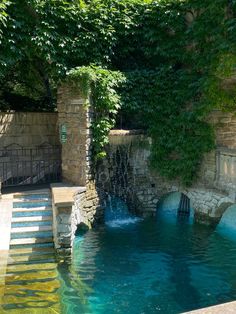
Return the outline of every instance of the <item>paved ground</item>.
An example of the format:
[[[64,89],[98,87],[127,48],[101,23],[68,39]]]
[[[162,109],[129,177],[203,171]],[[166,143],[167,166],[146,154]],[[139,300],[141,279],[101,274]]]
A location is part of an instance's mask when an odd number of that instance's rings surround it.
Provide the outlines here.
[[[10,241],[11,226],[13,195],[11,194],[7,194],[9,195],[3,195],[1,200],[0,198],[0,302],[4,294],[5,278],[7,264],[8,256],[9,245]]]
[[[13,195],[11,194],[6,194],[8,195],[3,195],[1,200],[0,201],[0,251],[3,250],[7,250],[9,249],[10,235],[11,226],[12,210],[12,205]]]

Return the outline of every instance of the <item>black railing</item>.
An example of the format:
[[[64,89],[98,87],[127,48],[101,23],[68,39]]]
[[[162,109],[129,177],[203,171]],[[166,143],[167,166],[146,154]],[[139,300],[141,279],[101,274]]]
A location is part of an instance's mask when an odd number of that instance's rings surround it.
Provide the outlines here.
[[[3,187],[15,186],[22,185],[41,184],[55,182],[60,180],[61,174],[61,150],[59,146],[51,146],[47,147],[27,148],[10,149],[6,148],[0,151],[0,180]]]

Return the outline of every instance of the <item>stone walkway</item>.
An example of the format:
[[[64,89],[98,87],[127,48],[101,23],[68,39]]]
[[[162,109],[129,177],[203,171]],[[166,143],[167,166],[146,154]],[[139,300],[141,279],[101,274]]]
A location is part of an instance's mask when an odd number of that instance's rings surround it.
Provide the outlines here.
[[[1,300],[4,295],[5,279],[6,270],[7,266],[8,254],[10,240],[11,228],[12,209],[13,199],[13,194],[2,195],[2,199],[0,199],[0,254],[1,258],[0,259],[0,303],[1,305]]]

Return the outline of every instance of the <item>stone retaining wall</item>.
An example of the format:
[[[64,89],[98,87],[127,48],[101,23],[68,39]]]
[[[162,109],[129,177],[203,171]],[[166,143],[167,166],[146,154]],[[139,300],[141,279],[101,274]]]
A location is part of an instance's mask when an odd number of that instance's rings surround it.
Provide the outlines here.
[[[8,113],[0,112],[0,149],[6,148],[10,146],[13,148],[26,147],[34,148],[45,144],[49,144],[53,146],[59,145],[59,139],[57,127],[57,113],[45,113],[23,112],[14,112]]]
[[[30,176],[33,181],[38,180],[39,171],[42,176],[52,172],[55,166],[56,161],[60,161],[59,137],[57,123],[57,113],[44,113],[16,112],[6,113],[0,112],[0,191],[1,189],[1,180],[6,185],[11,184],[18,180],[27,180]]]
[[[187,189],[178,181],[169,181],[159,176],[157,172],[151,169],[149,165],[150,148],[151,140],[143,134],[135,134],[124,131],[111,132],[110,139],[110,144],[108,147],[108,156],[99,166],[97,172],[97,181],[99,188],[109,193],[117,195],[123,199],[137,212],[142,215],[152,215],[155,213],[159,200],[166,194],[177,191],[186,194],[190,199],[195,210],[196,216],[200,221],[207,222],[211,219],[219,220],[225,209],[235,201],[236,182],[235,178],[236,174],[232,169],[234,161],[232,155],[235,151],[227,146],[218,146],[216,150],[210,153],[205,155],[198,175],[192,187]],[[228,131],[230,124],[224,130],[220,130],[220,135],[217,131],[217,143],[228,145]],[[221,121],[221,115],[216,111],[217,119],[213,120]],[[228,162],[227,167],[224,160],[222,161],[222,153]],[[225,143],[221,141],[224,136],[227,140]],[[232,130],[234,127],[234,122],[232,122]],[[222,120],[225,121],[225,113]],[[224,176],[224,181],[221,180]]]
[[[60,183],[58,184],[52,184],[51,187],[52,195],[53,217],[53,228],[54,244],[57,252],[62,253],[70,253],[72,248],[73,242],[78,225],[82,222],[82,218],[81,214],[83,203],[85,199],[86,187],[76,187],[66,184]],[[75,203],[75,199],[77,200]]]

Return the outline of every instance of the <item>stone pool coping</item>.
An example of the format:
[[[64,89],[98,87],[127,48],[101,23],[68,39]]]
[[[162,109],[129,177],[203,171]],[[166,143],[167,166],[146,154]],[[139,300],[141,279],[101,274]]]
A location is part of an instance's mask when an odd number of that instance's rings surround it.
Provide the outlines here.
[[[188,312],[182,313],[183,314],[220,314],[224,313],[227,314],[236,313],[236,301],[232,301],[234,302],[225,303],[218,305],[201,309]]]
[[[53,201],[53,205],[57,206],[58,207],[62,207],[73,206],[74,204],[74,196],[79,193],[87,191],[85,187],[74,186],[69,184],[61,183],[57,183],[55,184],[51,184],[51,189]]]

